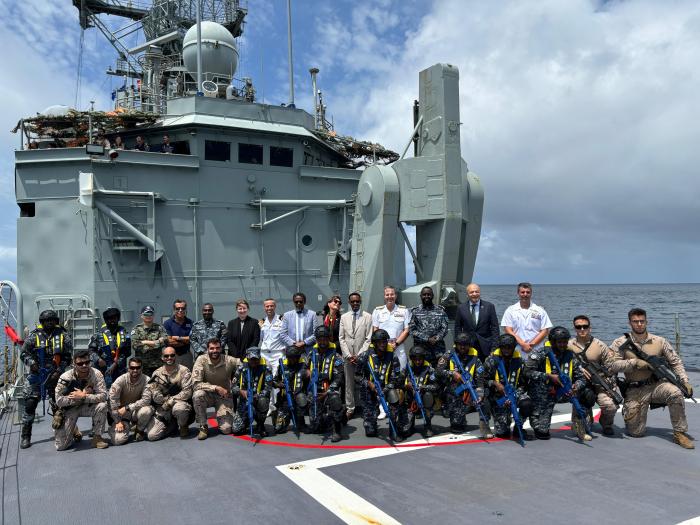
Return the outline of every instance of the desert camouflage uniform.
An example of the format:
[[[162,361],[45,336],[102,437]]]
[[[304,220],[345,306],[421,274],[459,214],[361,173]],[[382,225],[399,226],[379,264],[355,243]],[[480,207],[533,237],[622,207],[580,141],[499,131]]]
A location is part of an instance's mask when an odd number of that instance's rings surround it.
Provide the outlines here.
[[[233,416],[233,400],[230,394],[231,388],[231,381],[240,365],[240,359],[222,353],[218,363],[213,364],[207,354],[201,355],[196,361],[192,371],[193,393],[192,397],[197,425],[201,426],[207,425],[207,408],[211,406],[215,407],[215,415],[220,433],[230,434],[232,430]],[[228,396],[222,397],[216,391],[216,385],[226,389]]]
[[[131,352],[131,342],[130,335],[123,326],[118,325],[116,329],[116,333],[112,333],[105,323],[103,324],[99,332],[95,333],[92,337],[88,347],[91,353],[91,359],[93,366],[102,372],[104,376],[106,385],[108,389],[116,378],[125,373],[127,368],[127,361]],[[115,362],[116,357],[116,365],[111,375],[107,372]],[[98,363],[100,359],[106,364],[103,368],[99,367]]]
[[[685,412],[685,405],[683,393],[674,385],[666,381],[659,381],[649,369],[638,370],[635,366],[635,355],[627,349],[623,354],[620,348],[627,339],[623,336],[614,340],[610,347],[619,359],[611,365],[612,372],[623,372],[628,386],[623,407],[623,416],[628,434],[635,437],[642,437],[645,433],[648,407],[668,406],[673,431],[685,433],[689,430]],[[661,356],[666,360],[669,366],[681,381],[688,383],[688,377],[681,360],[677,353],[666,339],[649,333],[644,340],[637,339],[636,334],[631,334],[632,339],[641,350],[651,356]]]
[[[214,338],[218,339],[221,343],[222,350],[226,347],[227,337],[227,328],[225,323],[219,320],[213,319],[209,321],[202,319],[194,323],[190,335],[190,345],[193,352],[195,361],[201,355],[206,353],[208,340]]]
[[[44,352],[43,365],[45,372],[45,390],[52,412],[56,411],[55,391],[58,379],[72,361],[72,345],[70,337],[63,327],[57,326],[51,335],[47,335],[40,323],[27,337],[23,345],[20,356],[28,372],[24,388],[25,402],[24,413],[22,417],[22,424],[31,426],[34,420],[36,408],[41,400],[41,386],[42,380],[39,372],[33,373],[29,370],[33,364],[41,368],[40,351]]]
[[[273,372],[264,359],[260,359],[259,365],[254,368],[250,368],[251,380],[253,384],[253,393],[252,404],[254,421],[260,426],[264,425],[269,407],[271,394],[273,386]],[[248,383],[248,359],[243,359],[243,365],[237,370],[232,383],[231,393],[235,397],[239,397],[237,409],[233,417],[232,432],[239,435],[247,432],[250,424],[248,415],[247,402],[240,394],[240,390],[246,390],[247,395],[251,395],[251,387]]]
[[[410,379],[408,371],[408,365],[410,365],[415,377],[416,382],[424,405],[425,419],[425,426],[430,428],[434,409],[434,405],[431,407],[425,406],[425,393],[431,393],[434,404],[437,400],[439,388],[439,384],[436,371],[428,361],[424,361],[420,367],[416,367],[409,359],[406,370],[404,374],[405,379],[404,384],[404,398],[403,403],[408,419],[407,426],[401,430],[406,434],[410,434],[413,430],[416,417],[420,414],[420,410],[415,400],[414,394],[405,388],[410,384]]]
[[[592,338],[590,342],[583,345],[578,342],[575,337],[569,341],[569,349],[576,354],[583,354],[581,358],[592,363],[597,363],[603,372],[603,376],[614,390],[618,390],[616,378],[616,374],[610,371],[616,359],[615,353],[604,343],[596,338]],[[604,429],[611,429],[613,425],[615,415],[617,411],[618,407],[610,396],[601,386],[593,384],[592,381],[586,381],[586,390],[590,390],[592,393],[590,397],[596,401],[601,410],[599,422]],[[588,396],[584,394],[582,396],[582,401]],[[590,402],[585,402],[584,405],[590,404]]]
[[[307,392],[308,386],[308,370],[305,360],[302,356],[295,367],[292,367],[285,358],[284,365],[285,371],[290,388],[293,406],[289,408],[284,387],[284,381],[282,377],[281,367],[278,367],[277,372],[273,379],[276,388],[279,392],[276,404],[278,408],[277,419],[275,422],[275,431],[279,433],[285,432],[291,422],[291,412],[293,409],[295,418],[298,428],[304,426],[304,418],[305,408],[297,407],[297,396],[300,395],[306,400],[308,400]]]
[[[131,339],[131,345],[134,351],[135,357],[142,359],[143,371],[143,375],[149,375],[162,365],[161,356],[162,348],[168,344],[168,335],[162,325],[154,323],[148,329],[142,322],[134,327],[130,335]],[[145,347],[141,342],[145,340],[158,341],[160,344],[155,347]]]
[[[441,305],[434,305],[430,308],[427,308],[422,304],[410,309],[411,314],[409,325],[409,333],[413,338],[414,344],[423,347],[428,353],[428,360],[434,367],[441,355],[446,351],[444,339],[448,332],[448,317],[444,309]],[[429,343],[429,339],[435,335],[439,340],[434,344]]]
[[[149,377],[142,373],[137,383],[131,383],[129,374],[125,374],[117,378],[110,389],[109,394],[110,410],[113,423],[110,428],[110,437],[113,445],[122,445],[128,443],[131,426],[135,423],[137,431],[145,432],[154,413],[154,409],[151,405],[147,387]],[[116,424],[121,421],[124,425],[124,429],[120,433],[116,429]],[[118,409],[126,407],[126,412],[124,416],[119,416]]]
[[[317,393],[328,392],[325,397],[317,402],[315,411],[312,397],[309,398],[308,412],[309,416],[309,428],[311,432],[322,432],[331,426],[331,422],[337,423],[342,421],[344,416],[343,401],[341,394],[341,390],[344,383],[344,366],[342,358],[336,353],[336,344],[330,343],[328,349],[324,352],[319,349],[316,343],[307,357],[310,374],[312,378],[314,373],[312,358],[313,353],[316,352],[318,368]],[[312,388],[311,381],[308,386],[310,393]]]
[[[459,371],[452,360],[452,354],[458,355],[458,351],[446,352],[438,361],[436,371],[438,378],[444,386],[451,427],[456,430],[466,429],[466,415],[477,411],[466,390],[458,394],[456,390],[463,384],[454,381],[453,374]],[[465,356],[459,358],[463,367],[471,376],[472,382],[478,396],[482,398],[481,408],[488,423],[491,413],[489,400],[484,389],[484,367],[478,356],[478,351],[471,346]]]
[[[509,383],[515,390],[517,405],[521,421],[524,425],[531,412],[532,403],[527,392],[527,382],[524,372],[524,366],[522,357],[519,351],[514,351],[509,363],[502,358],[500,349],[496,348],[484,361],[484,379],[489,389],[489,397],[490,405],[494,418],[494,430],[497,435],[506,435],[510,433],[510,426],[512,422],[512,416],[510,408],[498,405],[497,401],[502,397],[498,394],[493,385],[497,382],[504,384],[506,379],[500,376],[498,369],[499,360],[503,360]]]
[[[532,351],[525,363],[524,368],[525,376],[529,383],[528,392],[532,400],[532,411],[530,418],[532,428],[539,433],[549,433],[553,410],[556,403],[570,402],[568,397],[557,398],[555,391],[556,387],[550,384],[546,377],[546,374],[555,372],[546,353],[551,349],[550,343],[546,342],[544,347]],[[567,374],[570,378],[574,389],[580,392],[585,386],[585,380],[580,365],[573,352],[566,349],[560,356],[555,353],[563,374]]]
[[[55,431],[55,448],[60,451],[68,448],[74,443],[78,417],[92,417],[92,429],[94,436],[101,436],[107,416],[107,391],[103,376],[100,371],[90,367],[88,379],[84,380],[78,379],[74,369],[69,370],[63,373],[58,380],[55,390],[56,405],[63,410],[64,416],[63,425]],[[72,400],[68,396],[76,388],[83,390],[89,388],[93,390],[82,400]]]
[[[394,354],[392,345],[389,345],[380,359],[373,344],[371,344],[368,350],[359,356],[356,368],[355,382],[359,385],[363,411],[363,424],[367,435],[377,435],[377,420],[379,412],[379,400],[377,395],[371,391],[368,385],[374,381],[368,367],[368,363],[370,363],[378,380],[382,387],[382,392],[389,407],[392,419],[397,427],[397,431],[401,432],[409,427],[407,411],[405,404],[400,403],[401,396],[398,391],[405,381],[405,376],[401,370],[399,357]],[[390,403],[386,396],[393,390],[398,400],[394,403]]]
[[[173,428],[175,424],[180,427],[186,427],[192,408],[189,402],[192,396],[192,381],[190,369],[183,365],[176,365],[177,369],[172,374],[168,374],[165,366],[158,368],[153,374],[147,388],[147,397],[156,412],[146,428],[148,440],[153,441],[158,440],[166,436]]]

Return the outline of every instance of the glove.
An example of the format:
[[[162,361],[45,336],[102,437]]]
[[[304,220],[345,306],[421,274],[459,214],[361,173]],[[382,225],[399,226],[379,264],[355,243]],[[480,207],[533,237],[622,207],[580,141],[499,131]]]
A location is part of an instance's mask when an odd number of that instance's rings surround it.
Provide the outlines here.
[[[689,399],[693,397],[693,388],[691,384],[687,381],[684,381],[683,384],[689,395]]]
[[[175,402],[171,399],[169,399],[164,402],[163,401],[162,408],[167,411],[168,411],[172,410],[174,403]]]
[[[640,359],[636,359],[636,361],[634,365],[635,369],[640,370],[650,370],[651,368],[649,364],[645,361]]]

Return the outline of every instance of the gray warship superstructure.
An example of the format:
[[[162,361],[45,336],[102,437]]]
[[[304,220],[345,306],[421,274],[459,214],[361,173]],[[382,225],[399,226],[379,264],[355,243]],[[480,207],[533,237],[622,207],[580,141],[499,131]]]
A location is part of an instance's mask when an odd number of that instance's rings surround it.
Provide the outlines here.
[[[115,44],[122,56],[112,72],[124,77],[125,85],[114,92],[116,121],[127,122],[130,114],[144,117],[135,125],[112,128],[107,137],[121,136],[129,149],[139,135],[151,144],[151,151],[106,149],[103,156],[83,147],[60,147],[81,142],[31,137],[29,120],[19,126],[40,148],[16,151],[16,197],[20,212],[17,227],[18,283],[24,297],[24,319],[30,323],[42,309],[53,308],[72,326],[77,345],[85,344],[102,309],[120,306],[126,325],[136,322],[141,306],[153,304],[160,315],[167,315],[174,298],[185,298],[197,311],[204,300],[229,309],[237,297],[245,297],[256,311],[267,296],[289,303],[294,291],[305,291],[311,308],[319,309],[330,294],[361,290],[367,306],[382,304],[385,283],[399,288],[403,304],[417,304],[419,287],[430,284],[448,310],[457,305],[472,274],[480,233],[483,197],[480,183],[461,159],[458,72],[452,65],[438,64],[420,73],[419,100],[415,107],[415,130],[406,129],[407,151],[413,143],[414,158],[384,157],[374,162],[379,145],[359,163],[327,123],[313,68],[315,109],[310,113],[289,104],[275,106],[256,102],[252,80],[234,78],[238,57],[235,37],[240,36],[246,11],[237,1],[207,2],[199,38],[193,16],[195,1],[154,1],[149,11],[115,2],[78,2],[81,25],[108,31],[98,16],[102,11],[139,20],[149,41],[130,50]],[[406,288],[405,245],[410,250],[419,284]],[[173,153],[158,152],[163,134],[169,134]],[[93,112],[89,142],[99,133],[98,112]],[[406,225],[415,226],[416,247],[410,245]]]

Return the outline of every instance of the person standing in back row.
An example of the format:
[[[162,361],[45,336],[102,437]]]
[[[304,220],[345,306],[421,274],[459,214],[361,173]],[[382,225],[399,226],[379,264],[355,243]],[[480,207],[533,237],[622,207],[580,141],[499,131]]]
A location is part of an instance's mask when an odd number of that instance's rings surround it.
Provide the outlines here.
[[[235,304],[237,317],[229,321],[227,329],[228,335],[228,354],[238,359],[243,359],[248,348],[258,346],[260,341],[260,327],[258,320],[249,316],[249,303],[244,299],[238,299]]]
[[[407,358],[403,344],[409,335],[410,311],[404,306],[396,304],[397,296],[397,291],[395,287],[391,286],[384,286],[384,298],[385,304],[374,309],[372,316],[373,332],[381,329],[386,331],[389,335],[389,343],[394,349],[395,356],[399,359],[401,370],[405,369]]]
[[[305,349],[307,355],[316,342],[314,333],[317,326],[317,318],[314,312],[306,308],[306,296],[300,292],[296,292],[292,298],[295,309],[284,313],[283,318],[284,341],[286,346],[294,346]]]
[[[164,322],[163,326],[169,336],[168,344],[175,349],[178,357],[178,363],[186,367],[191,371],[194,361],[191,353],[190,336],[193,325],[193,321],[186,316],[187,310],[187,303],[181,299],[176,299],[173,304],[173,315]]]
[[[346,416],[348,420],[353,417],[355,410],[355,384],[354,379],[356,372],[356,367],[360,355],[367,351],[370,345],[370,339],[372,332],[372,315],[361,309],[362,298],[358,292],[352,292],[348,298],[351,310],[343,314],[340,318],[339,344],[341,349],[344,366]]]
[[[476,336],[480,359],[484,361],[496,346],[499,335],[499,324],[495,306],[491,303],[481,299],[480,286],[475,283],[470,283],[466,288],[469,301],[460,305],[456,313],[454,333],[455,337],[462,332],[470,333]]]
[[[532,302],[532,284],[525,282],[520,282],[517,288],[519,301],[506,309],[501,322],[505,332],[515,337],[521,351],[526,355],[533,350],[542,348],[546,339],[552,324],[545,309]]]

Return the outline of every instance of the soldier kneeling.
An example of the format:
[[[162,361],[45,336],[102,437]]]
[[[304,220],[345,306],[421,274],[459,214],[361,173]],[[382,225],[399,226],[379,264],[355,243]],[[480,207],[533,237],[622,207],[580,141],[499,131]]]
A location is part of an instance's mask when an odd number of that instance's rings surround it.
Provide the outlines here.
[[[406,431],[407,435],[413,432],[416,416],[420,414],[424,418],[424,431],[426,438],[434,435],[431,423],[438,386],[435,370],[427,360],[428,352],[421,346],[414,346],[409,353],[410,360],[406,370],[405,389],[406,395],[404,401],[405,405],[404,409],[408,415],[409,423]],[[418,404],[411,379],[411,371],[413,375],[418,390],[422,405],[422,411]]]
[[[274,422],[276,433],[286,432],[293,416],[296,427],[296,431],[300,432],[305,429],[304,413],[308,406],[308,398],[306,394],[310,374],[303,357],[304,349],[293,346],[289,346],[286,351],[287,358],[281,360],[283,366],[278,367],[277,374],[274,379],[275,387],[279,389],[278,399],[276,404],[279,408]],[[291,399],[291,407],[288,400]],[[287,385],[290,390],[287,392]],[[282,372],[284,368],[284,377]]]
[[[130,427],[134,425],[134,440],[137,442],[145,440],[145,431],[151,420],[154,410],[150,403],[146,386],[150,378],[142,373],[142,362],[140,358],[131,357],[128,362],[128,373],[118,377],[112,385],[109,394],[111,414],[114,422],[110,430],[110,434],[113,445],[122,445],[127,443],[129,439]]]
[[[234,434],[241,435],[252,425],[252,419],[256,422],[256,432],[261,438],[268,436],[264,425],[270,405],[270,398],[273,386],[272,370],[267,366],[265,359],[261,358],[261,352],[259,347],[249,347],[246,352],[246,357],[243,362],[243,366],[237,371],[233,381],[232,390],[233,397],[239,397],[237,410],[233,419],[232,429]]]
[[[82,435],[77,428],[78,417],[91,417],[93,434],[92,443],[93,448],[103,449],[109,447],[101,436],[107,415],[107,393],[103,375],[97,370],[91,367],[90,355],[87,350],[76,351],[73,360],[73,368],[63,373],[58,380],[55,392],[56,403],[63,411],[63,420],[61,426],[55,430],[55,446],[58,451],[65,450],[78,441],[82,440]]]

